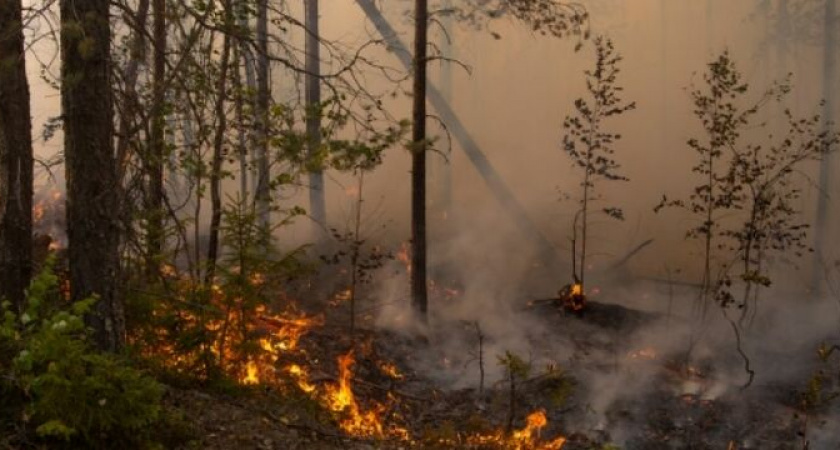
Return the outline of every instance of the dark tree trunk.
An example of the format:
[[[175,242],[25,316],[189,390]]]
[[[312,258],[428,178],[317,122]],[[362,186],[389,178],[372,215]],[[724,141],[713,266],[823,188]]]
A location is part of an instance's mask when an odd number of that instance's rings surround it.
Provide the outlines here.
[[[270,173],[268,159],[269,122],[268,111],[270,103],[268,46],[267,32],[268,26],[268,0],[257,0],[257,24],[256,31],[257,35],[256,44],[258,53],[256,74],[257,82],[256,104],[257,146],[257,182],[255,194],[259,221],[263,232],[267,235],[269,231],[270,213]]]
[[[223,149],[227,126],[227,121],[225,110],[225,103],[227,95],[227,86],[231,45],[230,33],[225,33],[223,40],[223,46],[221,58],[219,76],[216,87],[217,97],[215,108],[215,113],[217,121],[214,139],[210,178],[211,213],[207,261],[207,270],[205,276],[205,283],[208,287],[213,283],[215,276],[220,244],[220,232],[222,212],[221,182],[222,178],[222,166],[224,158]],[[230,0],[226,0],[224,4],[225,10],[225,28],[233,27],[232,12]]]
[[[19,312],[23,307],[25,290],[29,282],[32,268],[32,181],[33,164],[29,89],[25,69],[24,45],[21,4],[19,0],[1,0],[0,5],[0,297],[10,301]]]
[[[317,107],[321,102],[320,68],[319,17],[319,0],[304,0],[306,9],[306,101],[308,114],[306,124],[308,140],[308,153],[310,160],[316,159],[316,154],[319,150],[321,143],[321,116]],[[323,173],[320,168],[312,168],[309,174],[309,191],[311,214],[312,219],[321,226],[326,226],[326,211]]]
[[[413,91],[412,168],[412,269],[411,273],[412,299],[413,306],[423,320],[427,319],[428,301],[427,291],[426,242],[426,79],[428,16],[427,0],[415,0],[415,42]]]
[[[432,83],[428,83],[427,88],[428,101],[435,109],[465,154],[481,176],[493,194],[525,237],[530,239],[543,265],[547,267],[562,268],[568,267],[565,259],[560,260],[554,246],[531,219],[523,206],[519,202],[498,172],[481,150],[478,144],[440,91]],[[413,58],[410,51],[378,8],[373,0],[355,0],[384,39],[393,53],[407,70],[411,70],[413,66]]]
[[[150,150],[147,156],[148,174],[149,183],[148,188],[148,224],[147,272],[150,277],[156,276],[159,271],[159,261],[164,249],[164,173],[164,163],[166,156],[165,124],[166,120],[165,109],[165,93],[166,35],[166,0],[153,0],[153,37],[154,47],[153,60]]]
[[[96,295],[98,299],[93,311],[85,318],[94,332],[95,343],[104,351],[117,351],[122,347],[124,340],[124,307],[117,288],[119,264],[118,252],[119,232],[117,204],[119,187],[113,148],[113,113],[110,74],[111,67],[110,52],[109,0],[61,0],[61,84],[67,191],[67,226],[68,230],[71,297],[77,301]]]

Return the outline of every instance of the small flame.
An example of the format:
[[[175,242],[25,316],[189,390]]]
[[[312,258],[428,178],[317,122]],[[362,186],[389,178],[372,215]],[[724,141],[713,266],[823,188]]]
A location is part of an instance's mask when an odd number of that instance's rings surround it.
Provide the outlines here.
[[[400,250],[396,253],[396,258],[406,266],[407,273],[411,275],[412,268],[411,259],[410,244],[404,241],[401,245]]]
[[[326,398],[331,411],[346,414],[346,418],[340,422],[341,428],[348,434],[367,437],[383,435],[383,425],[379,416],[384,412],[384,406],[376,404],[371,410],[365,412],[361,411],[351,388],[351,382],[353,375],[351,368],[355,361],[352,349],[350,352],[338,358],[339,372],[339,385],[329,385],[326,389]]]
[[[585,294],[581,283],[573,283],[575,284],[565,286],[559,293],[559,296],[565,306],[575,312],[584,310],[586,302],[586,294]]]
[[[560,450],[566,442],[566,438],[561,436],[549,441],[542,442],[539,435],[541,431],[548,423],[545,411],[540,409],[529,414],[526,419],[526,426],[520,430],[515,430],[511,435],[506,436],[504,432],[500,430],[487,434],[476,434],[467,436],[466,440],[467,444],[471,445],[486,446],[495,444],[495,446],[517,450]]]
[[[257,364],[253,361],[248,361],[246,368],[246,375],[241,379],[241,383],[246,385],[250,385],[259,384],[260,380],[258,374],[258,368]]]
[[[296,364],[292,364],[287,367],[287,371],[294,377],[299,388],[306,393],[311,393],[315,391],[316,387],[308,381],[308,372],[300,366]]]
[[[396,365],[390,362],[385,361],[381,361],[378,365],[381,372],[391,378],[396,380],[400,380],[404,378],[404,376],[399,370]]]

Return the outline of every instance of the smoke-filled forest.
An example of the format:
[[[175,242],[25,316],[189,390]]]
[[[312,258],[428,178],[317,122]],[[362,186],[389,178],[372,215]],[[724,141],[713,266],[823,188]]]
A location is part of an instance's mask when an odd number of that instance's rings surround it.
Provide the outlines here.
[[[840,209],[840,4],[831,0],[0,0],[0,449],[196,449],[839,450],[840,443]]]

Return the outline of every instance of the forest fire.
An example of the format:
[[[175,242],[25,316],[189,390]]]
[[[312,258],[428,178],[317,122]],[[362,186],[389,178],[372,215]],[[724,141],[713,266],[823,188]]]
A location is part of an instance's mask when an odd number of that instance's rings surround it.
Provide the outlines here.
[[[249,385],[260,384],[260,379],[258,374],[259,370],[257,364],[253,361],[249,361],[246,366],[246,373],[244,377],[240,380],[242,384]]]
[[[514,432],[512,437],[518,448],[536,448],[544,450],[556,450],[562,448],[566,441],[565,437],[558,437],[551,441],[542,443],[538,443],[540,430],[546,426],[548,422],[544,410],[539,410],[530,414],[526,419],[526,427],[520,430]]]
[[[106,0],[0,1],[0,90],[0,160],[0,448],[207,448],[536,450],[834,448],[840,436],[840,335],[835,314],[840,296],[840,192],[835,155],[840,151],[840,36],[838,0],[640,1],[486,0],[387,2],[377,0],[208,2],[130,0],[115,6]]]
[[[272,336],[276,342],[271,347],[277,350],[290,351],[296,349],[300,338],[306,333],[314,327],[322,325],[325,322],[323,316],[308,316],[292,311],[282,315],[271,316],[264,314],[259,314],[259,320],[275,330]]]
[[[355,364],[354,353],[350,352],[338,358],[339,372],[338,384],[326,386],[325,397],[331,410],[337,413],[346,414],[346,418],[340,421],[341,428],[351,435],[367,437],[379,437],[383,435],[383,424],[380,416],[385,410],[384,406],[377,404],[370,410],[365,412],[361,411],[351,387],[353,373],[351,367]]]
[[[308,371],[297,364],[290,364],[286,369],[289,374],[294,378],[297,385],[303,392],[307,393],[311,393],[315,391],[316,386],[312,384],[308,381]]]
[[[402,263],[406,268],[406,273],[410,275],[412,270],[411,255],[410,243],[404,241],[401,245],[399,250],[396,255],[396,259]]]
[[[61,190],[55,189],[51,189],[38,195],[33,205],[32,210],[33,229],[38,234],[49,237],[48,251],[57,251],[64,247],[65,240],[64,221],[64,196]]]
[[[564,286],[558,293],[561,302],[564,307],[574,312],[579,312],[583,311],[586,305],[586,296],[583,290],[582,284],[577,282],[572,284]]]
[[[381,361],[378,363],[378,367],[382,373],[393,379],[398,380],[403,379],[404,375],[400,372],[396,365],[391,362],[385,361]]]
[[[541,441],[540,436],[540,432],[548,423],[545,411],[540,409],[529,414],[526,419],[526,423],[525,427],[519,430],[515,430],[508,436],[502,429],[489,434],[476,434],[467,436],[466,443],[472,446],[494,446],[500,448],[515,450],[558,450],[562,449],[566,442],[566,438],[561,436],[549,441]]]

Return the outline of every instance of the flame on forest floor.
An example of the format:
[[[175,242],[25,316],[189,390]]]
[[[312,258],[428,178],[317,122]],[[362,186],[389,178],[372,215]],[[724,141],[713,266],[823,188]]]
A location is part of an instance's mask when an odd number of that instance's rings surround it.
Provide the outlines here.
[[[501,448],[517,450],[559,450],[566,444],[566,438],[562,436],[557,437],[549,441],[542,441],[540,438],[540,432],[549,423],[544,410],[540,409],[533,412],[527,416],[525,427],[519,430],[515,430],[512,434],[507,435],[501,429],[489,434],[476,434],[467,436],[466,443],[469,445],[487,446],[492,445]]]
[[[381,372],[391,378],[396,380],[400,380],[404,378],[404,376],[399,370],[396,365],[391,362],[385,361],[378,361],[378,367]]]
[[[259,369],[257,365],[254,361],[249,361],[246,366],[246,373],[241,381],[243,384],[250,385],[258,384],[260,381],[258,373]]]
[[[309,382],[309,376],[308,371],[304,368],[297,364],[290,364],[286,369],[289,374],[294,378],[297,385],[303,392],[307,393],[311,393],[316,390],[316,386]]]
[[[314,327],[323,324],[323,316],[308,316],[294,312],[288,312],[283,315],[268,315],[260,310],[259,320],[273,330],[269,337],[259,339],[260,348],[264,351],[264,358],[249,361],[246,366],[246,370],[240,379],[241,384],[257,384],[261,381],[265,381],[268,376],[273,376],[276,370],[277,362],[283,353],[290,353],[297,350],[300,338]],[[287,368],[287,371],[295,377],[296,384],[305,392],[310,392],[315,389],[309,384],[306,372],[300,366],[294,365],[296,369]]]
[[[344,419],[340,421],[341,428],[349,434],[357,436],[376,437],[383,436],[383,427],[381,416],[385,409],[384,405],[376,404],[368,411],[362,411],[357,402],[351,387],[353,374],[352,367],[356,362],[352,351],[338,358],[339,372],[338,384],[326,386],[325,398],[330,409],[334,412],[346,415]]]
[[[584,292],[582,283],[575,283],[564,286],[557,294],[562,302],[563,306],[575,312],[580,312],[585,308],[586,302],[586,295]]]
[[[324,321],[324,316],[308,316],[294,312],[289,312],[284,315],[277,315],[271,316],[263,314],[259,316],[260,320],[276,330],[272,333],[273,342],[268,350],[273,353],[280,351],[292,351],[297,349],[298,343],[301,337],[312,329],[313,327],[323,325]]]
[[[64,204],[63,200],[64,196],[60,190],[52,188],[49,192],[38,194],[34,200],[32,208],[33,229],[38,234],[49,236],[52,240],[48,243],[48,250],[53,251],[60,250],[66,237],[63,224],[64,218]]]

